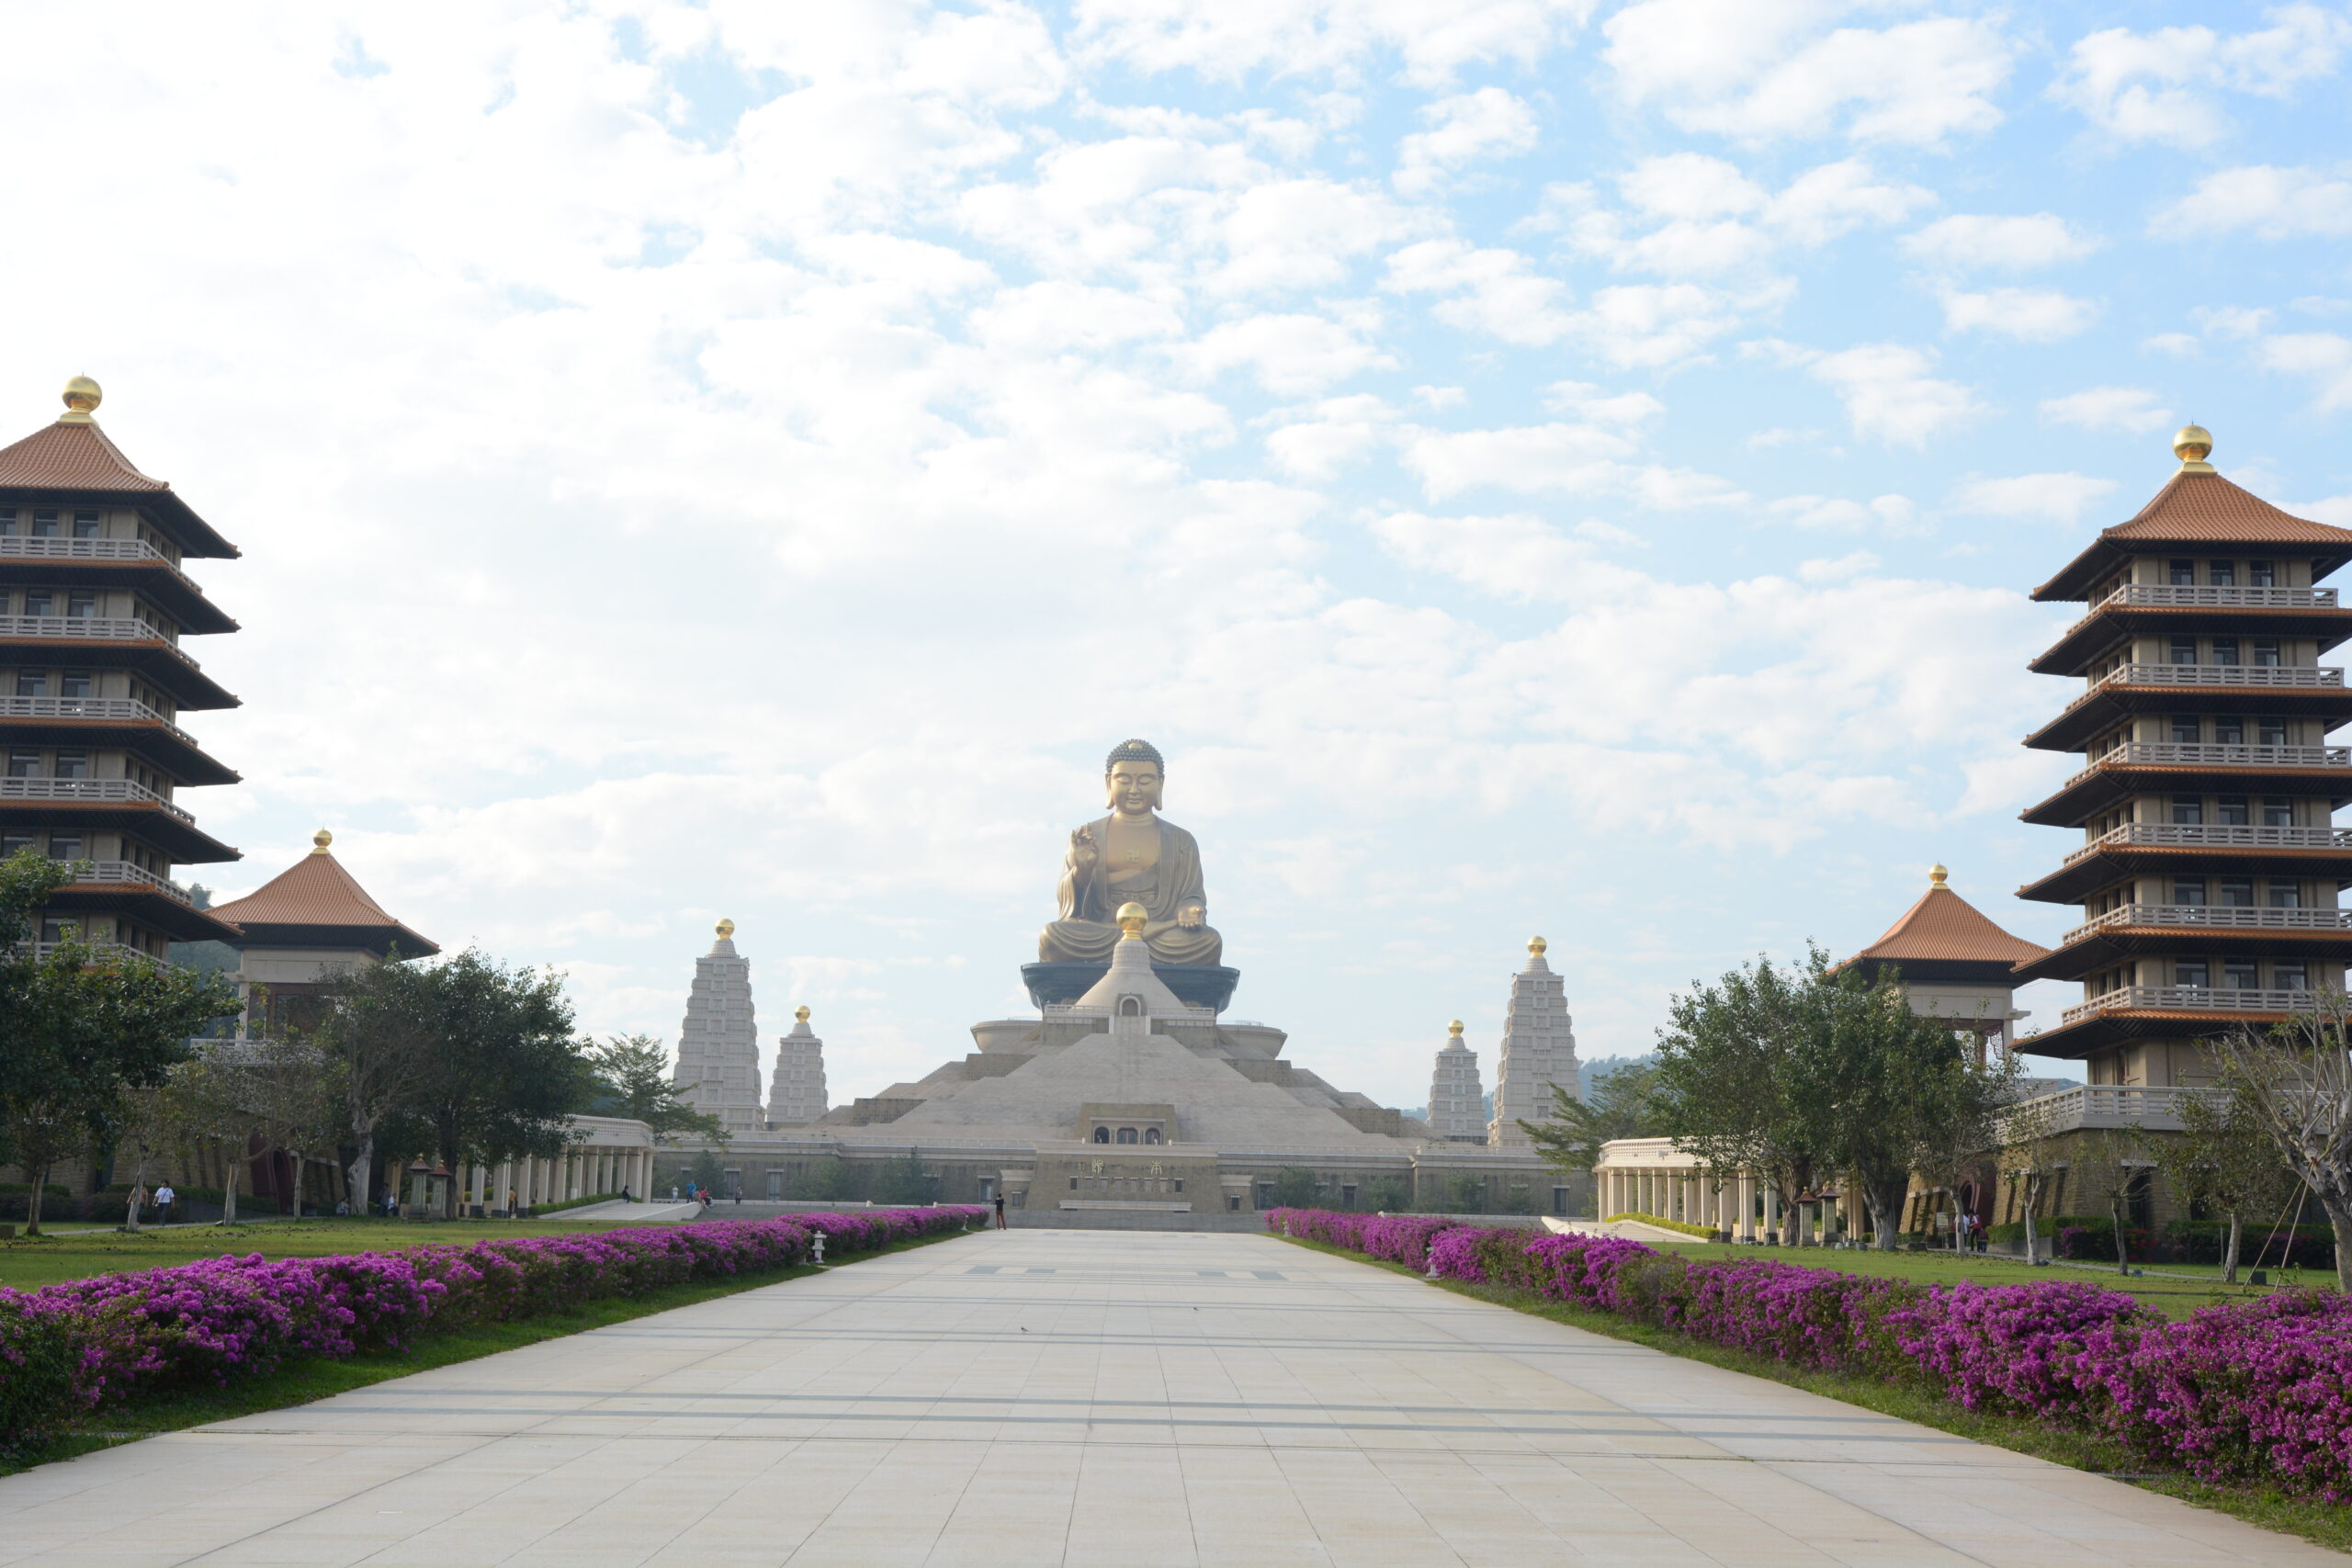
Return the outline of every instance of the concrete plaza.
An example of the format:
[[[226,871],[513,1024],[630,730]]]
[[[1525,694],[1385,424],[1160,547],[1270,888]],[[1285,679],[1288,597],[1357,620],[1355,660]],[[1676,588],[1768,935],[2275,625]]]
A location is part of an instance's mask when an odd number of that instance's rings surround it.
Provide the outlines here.
[[[393,1382],[311,1404],[144,1441],[0,1481],[0,1564],[605,1565],[2117,1565],[2343,1563],[2342,1557],[2132,1488],[1460,1297],[1398,1275],[1250,1235],[1022,1230],[973,1236]]]

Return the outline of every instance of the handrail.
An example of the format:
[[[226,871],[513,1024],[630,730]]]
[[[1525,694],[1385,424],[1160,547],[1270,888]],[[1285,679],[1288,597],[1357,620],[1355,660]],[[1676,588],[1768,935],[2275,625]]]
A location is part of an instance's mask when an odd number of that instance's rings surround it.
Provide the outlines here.
[[[2063,947],[2109,929],[2124,928],[2302,931],[2352,932],[2352,909],[2212,905],[2154,904],[2132,903],[2099,916],[2070,931],[2060,940]]]
[[[2064,788],[2072,788],[2104,770],[2122,767],[2153,766],[2345,768],[2352,771],[2352,747],[2298,745],[2250,745],[2239,743],[2127,742],[2100,754],[2067,780]]]
[[[2120,847],[2142,847],[2315,850],[2352,851],[2352,829],[2315,827],[2264,827],[2232,825],[2184,825],[2132,823],[2114,828],[2064,856],[2061,866],[2071,865],[2093,855]]]
[[[2199,987],[2119,987],[2061,1011],[2062,1023],[2071,1024],[2111,1010],[2133,1009],[2242,1012],[2290,1012],[2316,1007],[2317,994],[2309,990]]]
[[[152,788],[127,779],[70,779],[0,777],[0,799],[124,802],[153,805],[193,826],[194,817]]]
[[[132,698],[0,696],[0,717],[34,718],[81,718],[154,722],[192,747],[198,745],[194,738],[149,705]]]

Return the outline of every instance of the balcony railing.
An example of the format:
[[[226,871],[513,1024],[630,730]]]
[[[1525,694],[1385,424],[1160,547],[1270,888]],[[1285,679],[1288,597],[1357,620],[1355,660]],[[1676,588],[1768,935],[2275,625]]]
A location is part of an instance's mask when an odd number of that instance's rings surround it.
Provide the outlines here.
[[[0,777],[0,800],[130,802],[153,805],[192,825],[194,816],[148,786],[127,779],[44,778]]]
[[[198,744],[193,738],[149,705],[131,698],[0,696],[0,717],[47,719],[88,719],[154,722],[191,746]]]
[[[2352,932],[2352,909],[2136,903],[2118,908],[2070,931],[2062,940],[2062,945],[2070,944],[2105,930],[2132,927],[2177,929],[2323,932]]]
[[[2219,1012],[2290,1012],[2316,1006],[2316,995],[2310,990],[2197,987],[2120,987],[2062,1011],[2061,1023],[2070,1024],[2119,1010],[2208,1010]]]
[[[160,643],[191,669],[201,669],[196,660],[177,648],[178,633],[136,617],[0,615],[0,637],[13,637]]]
[[[2352,768],[2352,747],[2298,745],[2260,745],[2167,742],[2128,742],[2101,754],[2066,782],[2069,788],[2104,769],[2132,766],[2304,768]]]
[[[85,862],[76,874],[74,886],[96,884],[119,884],[141,886],[162,894],[193,908],[193,900],[188,891],[168,879],[133,863],[120,860]]]
[[[2177,1131],[2183,1126],[2181,1108],[2192,1100],[2217,1100],[2220,1092],[2210,1089],[2093,1085],[2082,1085],[2021,1101],[2004,1111],[1996,1122],[1997,1137],[2004,1145],[2030,1135],[2047,1135],[2086,1128],[2119,1128],[2136,1125],[2154,1131]]]
[[[153,956],[128,944],[108,941],[81,942],[81,946],[103,961],[116,961],[125,957],[133,958],[151,963],[160,963]],[[38,942],[32,944],[32,950],[37,959],[45,960],[54,955],[66,943],[55,942]]]
[[[2352,851],[2352,830],[2321,827],[2263,827],[2231,825],[2198,826],[2161,824],[2127,824],[2108,831],[2068,854],[2061,863],[2067,866],[2106,851],[2127,847],[2339,851]]]
[[[176,566],[168,556],[147,541],[102,538],[78,538],[0,535],[0,557],[59,559],[155,560],[169,566]]]
[[[2092,692],[2117,684],[2194,687],[2255,687],[2301,689],[2342,688],[2344,672],[2341,668],[2240,664],[2136,663],[2120,666],[2092,682]]]
[[[2068,636],[2098,615],[2112,609],[2135,607],[2173,608],[2335,609],[2337,605],[2336,589],[2233,587],[2180,585],[2125,584],[2098,602],[2069,629]]]

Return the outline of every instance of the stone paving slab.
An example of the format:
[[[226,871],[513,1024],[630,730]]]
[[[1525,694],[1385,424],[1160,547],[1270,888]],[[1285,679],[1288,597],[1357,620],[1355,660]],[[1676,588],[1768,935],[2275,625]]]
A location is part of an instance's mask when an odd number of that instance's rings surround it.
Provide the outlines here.
[[[1256,1235],[1032,1230],[985,1233],[275,1412],[155,1438],[0,1481],[0,1568],[26,1565],[605,1565],[1158,1568],[2190,1568],[2345,1563],[2345,1557],[2132,1488],[1792,1390],[1462,1298],[1392,1273]]]

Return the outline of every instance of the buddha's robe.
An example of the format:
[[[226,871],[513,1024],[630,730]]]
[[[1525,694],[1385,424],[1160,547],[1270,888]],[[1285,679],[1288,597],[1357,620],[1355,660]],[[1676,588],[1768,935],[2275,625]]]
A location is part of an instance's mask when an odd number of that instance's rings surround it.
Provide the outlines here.
[[[1206,924],[1188,931],[1176,922],[1179,909],[1206,905],[1199,852],[1192,834],[1154,816],[1151,819],[1159,837],[1157,864],[1114,880],[1111,860],[1114,818],[1108,816],[1089,825],[1098,853],[1093,866],[1080,870],[1074,850],[1067,855],[1057,894],[1060,917],[1041,931],[1038,954],[1043,962],[1108,963],[1122,934],[1114,920],[1115,911],[1126,902],[1141,903],[1148,914],[1143,936],[1155,964],[1215,966],[1221,959],[1221,936]]]

